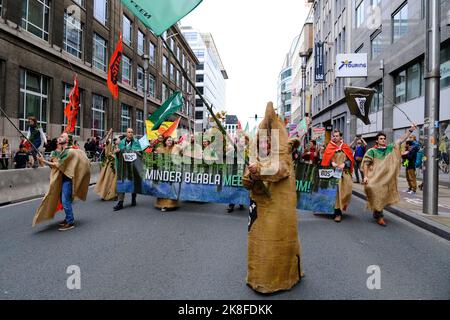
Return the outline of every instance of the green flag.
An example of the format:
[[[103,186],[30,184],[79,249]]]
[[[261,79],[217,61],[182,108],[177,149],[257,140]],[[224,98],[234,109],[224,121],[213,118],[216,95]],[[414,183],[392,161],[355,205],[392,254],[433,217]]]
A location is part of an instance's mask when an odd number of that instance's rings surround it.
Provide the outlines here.
[[[247,132],[248,134],[249,130],[249,123],[247,122],[245,127],[244,132]]]
[[[176,91],[157,109],[155,113],[154,113],[147,119],[154,124],[152,130],[156,130],[169,116],[173,114],[181,108],[184,104],[183,98],[181,92]]]
[[[197,7],[203,0],[122,0],[122,3],[130,10],[149,28],[158,36],[159,36],[165,31]]]

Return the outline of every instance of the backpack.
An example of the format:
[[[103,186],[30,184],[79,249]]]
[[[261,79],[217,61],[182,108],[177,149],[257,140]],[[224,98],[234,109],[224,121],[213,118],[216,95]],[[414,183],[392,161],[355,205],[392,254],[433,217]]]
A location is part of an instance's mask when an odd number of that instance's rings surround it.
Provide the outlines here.
[[[415,168],[419,168],[422,167],[423,157],[423,149],[421,149],[417,152],[415,164]]]

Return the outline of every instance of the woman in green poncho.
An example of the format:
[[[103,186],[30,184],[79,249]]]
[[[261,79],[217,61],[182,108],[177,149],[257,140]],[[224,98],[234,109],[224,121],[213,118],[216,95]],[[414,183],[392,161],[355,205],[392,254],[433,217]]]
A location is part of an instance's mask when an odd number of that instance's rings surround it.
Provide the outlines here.
[[[128,127],[126,134],[126,138],[121,141],[117,150],[116,151],[116,157],[117,179],[121,184],[133,183],[132,200],[131,206],[136,206],[136,196],[141,190],[141,179],[139,173],[139,168],[137,168],[137,163],[133,163],[140,160],[132,155],[142,151],[139,141],[133,138],[133,129]],[[125,196],[125,192],[118,192],[118,204],[114,208],[114,212],[123,209],[123,204]]]

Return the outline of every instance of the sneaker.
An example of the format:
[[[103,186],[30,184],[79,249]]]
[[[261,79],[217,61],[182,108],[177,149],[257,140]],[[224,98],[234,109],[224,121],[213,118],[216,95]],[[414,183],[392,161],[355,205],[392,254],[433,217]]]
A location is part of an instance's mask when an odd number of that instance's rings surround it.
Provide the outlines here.
[[[163,207],[162,209],[161,207],[161,212],[166,212],[167,210],[167,208]]]
[[[67,223],[65,219],[59,223],[58,224],[59,227],[62,227]]]
[[[123,202],[121,201],[120,200],[116,206],[114,206],[113,210],[116,211],[123,209]]]
[[[407,192],[407,193],[411,195],[415,195],[417,193],[415,191],[411,190]]]
[[[387,225],[383,218],[379,218],[377,221],[378,224],[382,226],[386,227]]]
[[[408,188],[409,189],[404,190],[405,193],[408,193],[412,190]]]
[[[234,211],[234,208],[228,207],[227,209],[227,213],[230,213]]]
[[[67,223],[65,224],[58,229],[60,231],[65,231],[73,229],[75,227],[74,223],[69,224]]]
[[[335,222],[340,223],[342,220],[342,215],[336,215],[334,219]]]

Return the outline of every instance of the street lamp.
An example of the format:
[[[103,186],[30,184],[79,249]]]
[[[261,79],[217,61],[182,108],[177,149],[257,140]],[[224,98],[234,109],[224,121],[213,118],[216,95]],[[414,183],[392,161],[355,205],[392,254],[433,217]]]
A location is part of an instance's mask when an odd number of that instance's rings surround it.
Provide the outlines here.
[[[143,55],[142,55],[144,71],[144,103],[143,107],[144,117],[144,124],[147,119],[148,115],[147,108],[147,102],[148,82],[148,77],[149,59],[149,55],[145,54]]]
[[[307,61],[308,53],[306,52],[300,52],[301,61],[302,81],[301,94],[302,92],[302,116],[305,116],[306,110],[306,95],[305,97],[306,89],[306,73]]]

